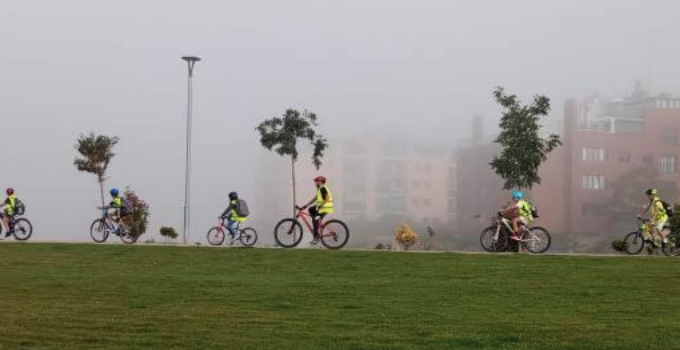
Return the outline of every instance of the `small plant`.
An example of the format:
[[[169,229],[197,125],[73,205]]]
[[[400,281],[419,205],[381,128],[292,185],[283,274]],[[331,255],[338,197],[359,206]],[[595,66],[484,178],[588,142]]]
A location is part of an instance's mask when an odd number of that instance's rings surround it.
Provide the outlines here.
[[[407,251],[414,245],[418,242],[418,234],[413,230],[407,224],[403,223],[399,225],[399,226],[395,232],[395,239],[397,243],[401,246],[404,251]]]
[[[611,246],[614,251],[621,252],[625,252],[626,245],[624,241],[619,239],[617,239],[612,242]]]
[[[391,244],[387,243],[386,244],[380,243],[378,243],[374,248],[374,250],[391,250]]]
[[[168,243],[172,240],[176,239],[178,236],[178,234],[175,229],[176,228],[164,226],[160,228],[160,235],[165,238],[166,242],[167,243]]]

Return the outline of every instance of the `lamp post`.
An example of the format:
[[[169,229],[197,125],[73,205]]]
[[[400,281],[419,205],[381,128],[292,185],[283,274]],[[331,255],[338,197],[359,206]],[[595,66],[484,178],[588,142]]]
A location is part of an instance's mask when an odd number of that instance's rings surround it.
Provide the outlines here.
[[[183,243],[187,245],[187,239],[190,229],[189,227],[190,223],[190,187],[191,165],[191,143],[192,121],[192,110],[193,104],[192,97],[192,80],[195,63],[201,60],[199,57],[191,56],[185,56],[181,58],[186,61],[188,65],[188,91],[187,114],[187,124],[186,147],[185,181],[184,213],[183,232]]]

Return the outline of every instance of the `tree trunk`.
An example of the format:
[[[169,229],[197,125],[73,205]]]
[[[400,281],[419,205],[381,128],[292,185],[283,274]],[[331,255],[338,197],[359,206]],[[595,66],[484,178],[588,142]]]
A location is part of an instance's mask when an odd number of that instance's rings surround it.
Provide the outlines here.
[[[101,206],[103,207],[105,206],[104,187],[104,180],[103,176],[99,175],[98,176],[98,180],[100,187],[101,202]]]
[[[295,217],[295,207],[297,206],[296,193],[296,187],[295,168],[295,160],[292,156],[291,159],[292,179],[293,203],[293,217]]]

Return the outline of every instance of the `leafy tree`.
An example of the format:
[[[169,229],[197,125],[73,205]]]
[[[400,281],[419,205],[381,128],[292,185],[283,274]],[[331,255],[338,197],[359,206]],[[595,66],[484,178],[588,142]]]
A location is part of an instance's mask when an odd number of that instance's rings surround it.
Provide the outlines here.
[[[109,164],[111,160],[115,155],[113,148],[119,141],[119,137],[111,137],[103,135],[97,135],[91,133],[88,135],[80,135],[75,146],[76,149],[82,157],[76,157],[74,164],[79,171],[95,174],[100,187],[102,207],[105,205],[104,188],[105,175]]]
[[[147,229],[149,213],[149,205],[137,195],[137,193],[129,187],[127,187],[124,192],[125,201],[131,205],[133,212],[125,218],[125,222],[129,229],[132,235],[138,237],[145,233]]]
[[[328,146],[328,141],[314,130],[317,125],[317,117],[314,113],[306,111],[302,112],[292,109],[288,109],[282,117],[274,117],[264,121],[255,129],[260,133],[262,146],[271,151],[272,150],[282,156],[289,156],[291,159],[291,163],[293,194],[293,204],[297,206],[296,195],[295,164],[298,159],[299,153],[297,146],[299,140],[307,140],[313,147],[312,162],[318,170],[322,164],[322,158]]]
[[[502,146],[501,154],[493,158],[490,164],[493,170],[505,181],[504,189],[521,188],[531,188],[542,181],[537,171],[541,164],[547,160],[547,154],[561,144],[559,136],[552,133],[546,140],[539,135],[541,125],[539,123],[540,118],[547,115],[550,110],[550,99],[541,95],[535,96],[532,105],[523,105],[516,95],[508,95],[502,87],[497,87],[494,93],[497,103],[504,108],[499,126],[501,130],[495,142]]]
[[[166,243],[177,238],[178,237],[178,233],[176,231],[173,227],[166,227],[164,226],[160,228],[160,235],[164,237],[166,239]]]
[[[397,229],[394,234],[396,242],[400,245],[404,251],[407,251],[414,245],[418,242],[418,234],[408,225],[402,222]]]

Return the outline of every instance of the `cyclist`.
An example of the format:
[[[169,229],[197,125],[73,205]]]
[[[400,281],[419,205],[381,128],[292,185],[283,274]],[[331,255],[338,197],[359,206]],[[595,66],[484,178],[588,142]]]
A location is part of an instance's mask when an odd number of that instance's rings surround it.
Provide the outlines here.
[[[16,204],[17,200],[13,188],[7,188],[6,191],[7,197],[3,204],[0,205],[0,209],[4,207],[4,215],[2,215],[2,221],[6,228],[7,227],[6,237],[10,236],[14,232],[13,222],[13,218],[15,214]]]
[[[327,180],[324,176],[317,176],[314,180],[316,186],[317,192],[315,197],[308,202],[302,209],[303,211],[313,204],[316,206],[311,207],[308,212],[312,218],[313,226],[313,238],[309,245],[316,245],[319,241],[319,228],[321,220],[327,215],[334,212],[333,203],[333,196],[326,184]]]
[[[241,223],[245,222],[248,218],[245,216],[239,216],[237,211],[237,207],[239,203],[239,197],[237,193],[232,191],[228,194],[229,202],[229,206],[225,210],[220,217],[221,219],[226,220],[226,227],[229,232],[231,236],[232,241],[236,239],[238,230]]]
[[[514,191],[512,194],[512,199],[513,203],[502,211],[502,215],[506,218],[512,221],[513,233],[510,238],[514,240],[520,240],[520,227],[528,225],[534,220],[532,213],[531,206],[528,201],[523,200],[523,192],[519,191]]]
[[[116,188],[111,188],[110,193],[112,200],[107,207],[106,205],[103,209],[108,210],[113,209],[114,211],[113,215],[111,215],[111,219],[115,222],[119,224],[121,220],[129,215],[131,211],[130,207],[123,197],[120,195],[120,191]]]
[[[668,221],[669,218],[661,199],[659,198],[657,189],[653,188],[649,189],[645,191],[646,196],[647,195],[649,202],[648,206],[644,210],[640,212],[639,216],[642,216],[649,212],[651,216],[651,220],[655,231],[662,239],[663,244],[667,244],[667,239],[666,235],[664,231],[664,227]]]

